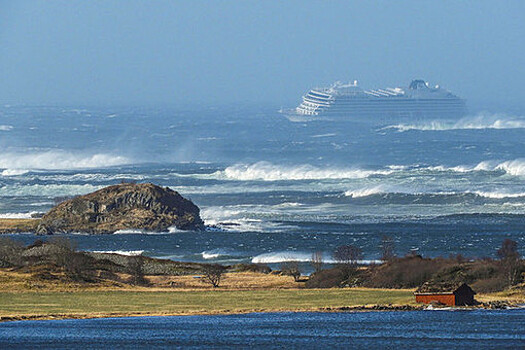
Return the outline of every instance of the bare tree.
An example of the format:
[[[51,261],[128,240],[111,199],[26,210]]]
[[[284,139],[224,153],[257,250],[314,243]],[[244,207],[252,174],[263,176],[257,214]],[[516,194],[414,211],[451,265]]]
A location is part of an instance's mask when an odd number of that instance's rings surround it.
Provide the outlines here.
[[[513,285],[520,282],[521,263],[520,259],[520,255],[517,247],[517,242],[510,239],[506,239],[502,242],[502,246],[498,249],[497,254],[501,261],[501,263],[506,272],[509,285]]]
[[[333,258],[339,265],[344,275],[344,278],[348,278],[356,269],[358,260],[362,258],[362,250],[356,246],[350,245],[344,245],[336,248],[333,254]]]
[[[381,247],[381,260],[385,262],[391,261],[391,260],[395,258],[395,246],[393,238],[389,236],[383,236],[381,242],[380,249]]]
[[[311,260],[310,262],[312,266],[314,269],[314,273],[317,273],[321,271],[324,263],[323,254],[323,252],[321,251],[317,251],[313,253],[312,254]]]
[[[300,279],[301,274],[299,264],[297,261],[284,261],[280,266],[282,275],[292,276],[296,282]]]
[[[210,284],[215,288],[219,287],[222,278],[225,271],[225,269],[222,265],[218,264],[208,264],[204,267],[203,272],[203,274],[202,281]]]

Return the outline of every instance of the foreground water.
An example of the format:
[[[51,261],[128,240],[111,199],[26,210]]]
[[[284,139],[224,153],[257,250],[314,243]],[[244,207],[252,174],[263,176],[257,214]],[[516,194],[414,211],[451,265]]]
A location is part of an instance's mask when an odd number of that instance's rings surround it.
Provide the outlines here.
[[[373,348],[392,349],[415,348],[450,349],[515,349],[525,347],[525,309],[512,310],[438,311],[334,313],[278,313],[213,316],[149,317],[80,320],[25,321],[0,323],[0,347],[4,349],[15,348],[29,348],[68,349],[81,347],[85,349],[96,348],[171,348],[175,347],[200,349],[217,348],[349,348],[368,349]]]
[[[73,235],[80,249],[132,253],[190,261],[277,263],[284,260],[309,260],[313,251],[323,251],[328,261],[335,246],[353,244],[362,248],[366,260],[378,259],[381,237],[387,235],[394,239],[398,255],[413,250],[428,256],[459,254],[475,257],[492,256],[505,237],[517,240],[522,253],[525,246],[525,119],[519,115],[481,113],[456,121],[391,123],[386,125],[325,122],[292,123],[275,112],[279,107],[208,108],[188,110],[124,108],[102,108],[14,107],[0,107],[0,217],[28,217],[33,212],[44,212],[53,206],[58,197],[80,195],[123,181],[151,182],[173,188],[202,207],[202,216],[213,229],[209,231],[154,235],[130,231],[108,236]],[[32,234],[15,237],[29,243],[36,239]]]

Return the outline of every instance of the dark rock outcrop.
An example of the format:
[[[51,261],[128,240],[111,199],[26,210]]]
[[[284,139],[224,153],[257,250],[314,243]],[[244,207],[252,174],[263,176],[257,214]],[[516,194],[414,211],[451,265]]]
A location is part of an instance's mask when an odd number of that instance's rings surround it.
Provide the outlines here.
[[[150,183],[140,184],[125,183],[107,187],[89,194],[64,201],[53,208],[43,216],[37,229],[37,233],[44,234],[75,232],[83,232],[99,234],[106,233],[112,233],[119,230],[132,229],[140,229],[150,231],[164,231],[173,226],[179,229],[188,230],[198,230],[204,227],[203,222],[199,215],[199,208],[189,200],[185,199],[178,193],[168,188],[160,187]]]

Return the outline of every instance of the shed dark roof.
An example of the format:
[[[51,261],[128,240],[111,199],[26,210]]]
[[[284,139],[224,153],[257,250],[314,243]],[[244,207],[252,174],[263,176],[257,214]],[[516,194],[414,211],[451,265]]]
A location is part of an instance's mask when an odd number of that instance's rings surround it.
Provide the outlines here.
[[[441,282],[431,281],[427,281],[416,290],[415,294],[427,294],[431,293],[448,294],[452,294],[463,286],[469,289],[475,294],[469,286],[463,282],[447,282],[439,281]]]

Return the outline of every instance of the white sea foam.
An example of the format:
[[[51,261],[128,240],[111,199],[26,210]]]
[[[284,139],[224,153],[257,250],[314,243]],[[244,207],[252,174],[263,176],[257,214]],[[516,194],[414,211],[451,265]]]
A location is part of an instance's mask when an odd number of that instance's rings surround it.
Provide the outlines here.
[[[86,194],[98,190],[104,186],[94,186],[89,184],[79,185],[69,185],[51,184],[45,185],[41,184],[25,185],[20,185],[8,185],[0,187],[0,196],[33,196],[54,197]]]
[[[214,253],[202,252],[201,254],[203,258],[207,260],[214,259],[215,259],[222,255],[218,253]]]
[[[374,175],[386,175],[391,174],[394,170],[370,170],[356,169],[334,168],[322,168],[309,165],[285,166],[277,165],[267,162],[262,161],[252,164],[237,164],[226,168],[222,173],[226,179],[245,181],[257,180],[268,181],[299,180],[339,179],[348,179],[365,178]]]
[[[367,187],[359,189],[345,191],[344,195],[348,197],[357,198],[365,197],[377,194],[385,193],[387,192],[385,187],[381,185],[373,187]]]
[[[114,234],[144,234],[148,232],[142,229],[134,229],[130,228],[132,229],[123,229],[115,231]]]
[[[30,171],[29,170],[23,169],[5,169],[0,173],[2,177],[3,176],[7,177],[10,176],[17,176],[26,174]]]
[[[428,170],[433,171],[450,171],[463,173],[477,171],[502,171],[510,175],[519,176],[525,176],[525,159],[514,159],[516,160],[503,161],[503,162],[493,160],[483,161],[474,166],[462,165],[451,167],[447,167],[442,165],[436,166],[427,167]]]
[[[451,196],[458,196],[473,195],[485,198],[494,199],[507,199],[525,197],[525,192],[518,191],[517,193],[506,189],[489,191],[473,190],[457,191],[459,190],[443,191],[433,191],[429,189],[419,189],[417,190],[405,189],[397,187],[380,186],[373,187],[367,187],[359,189],[345,191],[343,196],[354,198],[362,198],[379,194],[391,194],[415,196],[429,196],[436,197],[440,196],[444,197]]]
[[[475,191],[471,193],[478,195],[478,196],[493,199],[497,199],[516,198],[520,198],[525,197],[525,192],[513,193],[506,192],[490,191]]]
[[[9,125],[0,125],[0,131],[9,131],[13,129],[13,126]]]
[[[128,250],[130,251],[122,250],[109,250],[105,251],[93,251],[93,253],[97,253],[116,254],[128,256],[138,256],[143,254],[144,252],[144,250]]]
[[[116,155],[100,153],[96,154],[77,154],[60,150],[32,153],[0,153],[0,168],[7,169],[51,169],[49,170],[66,169],[100,168],[128,164],[131,162],[128,158]]]
[[[32,218],[33,213],[34,214],[36,214],[39,212],[33,211],[32,212],[20,213],[6,213],[0,214],[0,219],[27,219]]]
[[[525,159],[515,159],[517,160],[508,161],[498,164],[496,167],[497,170],[502,170],[511,175],[520,176],[524,176],[525,174]]]
[[[481,113],[475,116],[466,117],[454,122],[448,121],[430,121],[418,124],[400,124],[387,126],[387,127],[381,129],[394,129],[400,132],[403,132],[412,130],[427,131],[438,131],[457,130],[470,129],[474,130],[481,129],[518,129],[525,128],[525,117],[521,116],[510,116],[506,114],[497,114]]]
[[[264,253],[256,256],[252,258],[252,263],[257,264],[272,264],[292,261],[303,262],[310,262],[312,258],[312,253],[292,251],[283,251],[277,252]],[[381,260],[358,260],[357,263],[366,265],[376,263],[381,263]],[[323,262],[329,264],[333,264],[337,262],[328,254],[324,254],[327,255],[324,257]]]

